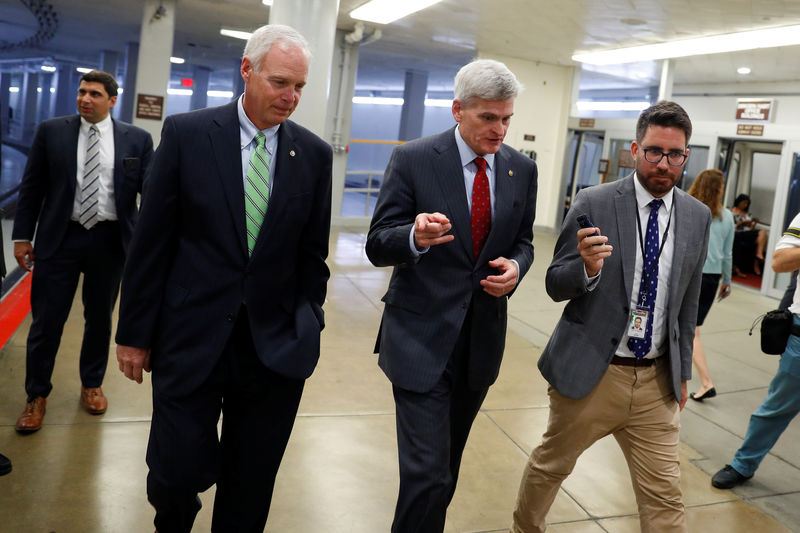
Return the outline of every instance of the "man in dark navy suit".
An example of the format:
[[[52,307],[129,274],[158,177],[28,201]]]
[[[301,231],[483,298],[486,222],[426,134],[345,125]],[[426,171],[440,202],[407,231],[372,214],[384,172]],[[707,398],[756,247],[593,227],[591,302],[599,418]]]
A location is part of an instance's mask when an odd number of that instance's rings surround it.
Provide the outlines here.
[[[143,370],[153,369],[153,413],[148,452],[148,499],[156,509],[155,524],[160,532],[189,532],[200,505],[197,494],[217,483],[211,530],[229,532],[262,531],[266,523],[276,474],[290,435],[304,384],[318,362],[328,270],[325,263],[329,241],[332,150],[322,139],[288,119],[298,103],[308,74],[309,48],[304,38],[289,26],[267,25],[256,30],[246,45],[240,71],[245,83],[245,94],[228,105],[167,117],[143,198],[141,219],[137,227],[123,277],[117,353],[120,368],[129,378],[141,383]],[[223,416],[221,438],[216,431],[221,412]]]
[[[92,414],[104,414],[108,403],[101,388],[107,365],[111,327],[111,316],[117,297],[125,254],[138,214],[137,195],[142,189],[145,173],[153,153],[152,137],[144,130],[111,118],[110,112],[117,99],[118,85],[110,74],[97,70],[82,75],[77,98],[78,115],[55,118],[42,122],[37,129],[23,176],[12,234],[15,258],[22,269],[33,270],[31,297],[32,322],[27,342],[26,381],[27,403],[15,426],[19,432],[32,432],[40,429],[45,412],[46,398],[52,389],[51,378],[63,328],[68,316],[81,273],[83,277],[84,333],[80,356],[81,404]]]
[[[388,290],[376,350],[380,352],[379,364],[393,385],[396,410],[400,473],[400,485],[392,533],[441,532],[444,528],[447,508],[455,491],[462,453],[472,424],[491,384],[496,380],[504,351],[507,317],[507,299],[533,263],[533,232],[537,187],[536,163],[503,143],[514,109],[514,101],[521,87],[513,73],[500,62],[483,59],[464,66],[456,75],[452,110],[457,126],[444,132],[399,146],[392,154],[367,237],[366,252],[373,265],[394,267]]]

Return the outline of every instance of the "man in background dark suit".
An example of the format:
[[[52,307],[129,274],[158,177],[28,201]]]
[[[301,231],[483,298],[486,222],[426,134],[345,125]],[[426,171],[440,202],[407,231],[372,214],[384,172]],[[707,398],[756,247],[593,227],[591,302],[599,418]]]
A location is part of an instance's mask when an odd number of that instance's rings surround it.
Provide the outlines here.
[[[598,439],[613,433],[627,461],[639,510],[642,533],[686,533],[686,525],[680,483],[678,450],[680,412],[687,400],[686,382],[691,378],[693,345],[702,270],[705,261],[711,217],[708,207],[674,186],[681,177],[688,153],[692,125],[684,109],[672,102],[662,101],[643,111],[637,122],[636,139],[631,148],[636,173],[621,180],[581,190],[564,221],[545,280],[547,292],[554,301],[567,301],[560,319],[537,364],[549,385],[550,407],[548,425],[541,444],[532,452],[522,478],[511,533],[542,533],[546,527],[546,516],[563,480],[570,474],[579,456]],[[581,228],[577,216],[586,214],[597,227]],[[644,332],[636,328],[636,319],[640,317]]]
[[[462,453],[473,421],[489,388],[498,375],[505,344],[508,298],[533,262],[532,238],[537,188],[536,163],[503,143],[513,112],[514,100],[521,87],[514,75],[503,64],[492,60],[477,60],[463,67],[456,76],[452,111],[458,127],[396,148],[389,162],[368,235],[365,252],[375,266],[394,266],[376,346],[380,366],[392,383],[395,398],[400,470],[400,486],[392,532],[443,531],[447,508],[455,491]]]
[[[4,253],[4,241],[2,231],[2,226],[0,223],[0,298],[2,298],[3,291],[2,288],[2,282],[7,272],[6,269]],[[4,475],[10,473],[12,469],[12,462],[5,456],[0,453],[0,475]],[[2,172],[2,133],[3,129],[2,124],[2,117],[0,117],[0,175]],[[2,214],[2,210],[0,210],[0,214]]]
[[[228,105],[167,117],[143,199],[143,207],[124,272],[117,339],[119,366],[126,376],[141,383],[143,370],[153,370],[153,413],[148,450],[148,499],[156,509],[155,524],[160,532],[189,532],[200,504],[196,494],[216,484],[212,531],[262,531],[266,523],[276,474],[290,435],[304,384],[318,362],[328,270],[326,263],[330,222],[332,150],[322,139],[288,119],[298,103],[307,78],[309,51],[305,39],[289,26],[269,25],[257,29],[246,45],[240,71],[245,83],[244,95]],[[223,415],[221,439],[216,432],[221,411]]]
[[[144,130],[110,118],[110,111],[116,102],[118,85],[110,74],[98,70],[82,75],[77,98],[78,115],[55,118],[42,122],[37,129],[23,176],[12,234],[15,258],[22,269],[33,270],[31,294],[32,321],[27,342],[26,379],[27,403],[15,426],[19,432],[33,432],[41,427],[46,407],[46,398],[52,389],[51,378],[63,328],[68,316],[81,272],[83,276],[84,333],[80,356],[81,403],[91,414],[103,414],[108,406],[101,388],[107,365],[111,327],[111,315],[117,297],[125,254],[138,214],[137,200],[153,150],[152,137]],[[35,234],[35,248],[31,243]]]

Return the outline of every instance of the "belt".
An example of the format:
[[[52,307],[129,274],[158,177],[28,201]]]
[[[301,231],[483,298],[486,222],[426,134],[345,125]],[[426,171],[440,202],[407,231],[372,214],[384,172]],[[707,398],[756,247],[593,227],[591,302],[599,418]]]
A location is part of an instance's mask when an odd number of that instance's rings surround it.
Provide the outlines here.
[[[638,359],[631,357],[623,357],[615,355],[612,359],[610,363],[616,365],[638,367],[644,367],[651,366],[655,363],[656,359]]]

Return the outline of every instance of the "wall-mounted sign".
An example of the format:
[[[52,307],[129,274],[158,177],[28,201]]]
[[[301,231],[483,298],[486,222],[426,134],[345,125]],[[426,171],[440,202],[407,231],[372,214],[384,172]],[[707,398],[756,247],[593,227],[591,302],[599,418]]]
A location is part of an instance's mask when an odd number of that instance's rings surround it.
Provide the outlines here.
[[[162,118],[164,103],[164,97],[162,96],[139,94],[137,95],[136,118],[161,120]]]
[[[748,121],[765,122],[769,121],[774,102],[774,99],[737,99],[736,120],[743,121]]]
[[[632,155],[630,149],[624,149],[619,151],[618,160],[618,168],[635,168],[635,163]]]
[[[525,141],[535,141],[535,135],[529,134],[524,134],[523,138],[524,138]]]
[[[737,124],[737,135],[760,136],[764,136],[764,125],[760,124]]]
[[[579,127],[584,128],[594,128],[595,126],[595,119],[593,118],[579,118]]]

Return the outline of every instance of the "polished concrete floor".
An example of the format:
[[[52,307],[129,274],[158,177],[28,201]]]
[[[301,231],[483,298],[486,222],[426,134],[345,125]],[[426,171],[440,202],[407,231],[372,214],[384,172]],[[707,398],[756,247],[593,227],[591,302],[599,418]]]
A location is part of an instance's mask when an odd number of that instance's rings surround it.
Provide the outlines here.
[[[364,233],[340,231],[332,236],[329,264],[332,268],[321,361],[307,384],[300,412],[278,479],[267,532],[379,533],[389,531],[398,481],[392,394],[390,385],[377,366],[372,351],[389,270],[371,267],[363,253]],[[80,410],[77,368],[82,307],[76,299],[59,352],[44,427],[34,435],[18,435],[12,426],[24,405],[24,345],[29,324],[26,320],[0,354],[0,451],[13,459],[14,471],[0,479],[0,532],[117,533],[152,531],[153,513],[145,498],[145,451],[150,413],[149,378],[140,386],[121,376],[112,355],[104,388],[111,404],[106,415],[95,417]],[[690,401],[682,416],[682,480],[690,532],[800,532],[800,421],[793,422],[751,481],[733,491],[716,490],[710,486],[710,475],[727,462],[744,437],[749,415],[763,398],[778,361],[759,352],[757,335],[746,334],[754,317],[776,306],[776,301],[736,286],[731,297],[714,306],[701,333],[719,396],[700,405]],[[535,364],[563,306],[552,302],[544,292],[543,276],[552,254],[554,235],[537,233],[535,265],[510,302],[510,326],[503,368],[476,421],[465,452],[460,483],[447,517],[447,533],[507,531],[522,470],[530,451],[539,441],[547,419],[546,385]],[[640,531],[627,467],[614,440],[606,438],[588,450],[562,488],[548,518],[554,533],[626,533]],[[209,531],[213,488],[201,496],[204,504],[193,531]]]

